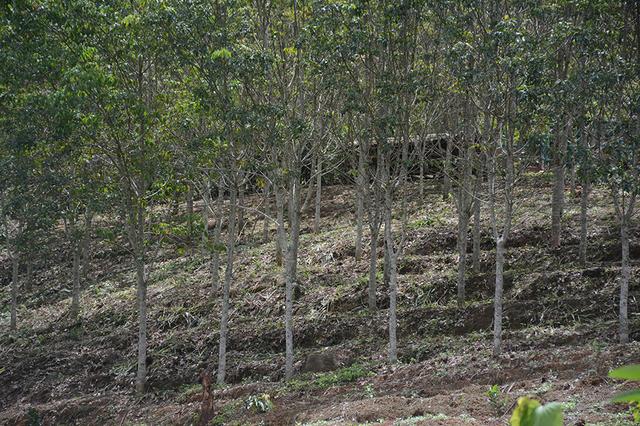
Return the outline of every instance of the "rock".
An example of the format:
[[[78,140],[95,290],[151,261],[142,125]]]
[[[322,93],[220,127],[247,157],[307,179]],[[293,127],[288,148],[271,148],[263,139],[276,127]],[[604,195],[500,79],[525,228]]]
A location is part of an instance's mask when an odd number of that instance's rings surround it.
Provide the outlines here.
[[[323,372],[332,371],[336,369],[338,365],[335,352],[331,350],[327,351],[319,352],[312,353],[308,355],[304,364],[301,371],[302,373],[311,372]]]
[[[594,268],[585,269],[582,273],[583,277],[595,278],[599,278],[603,276],[604,276],[605,272],[604,268],[598,267],[592,267]]]

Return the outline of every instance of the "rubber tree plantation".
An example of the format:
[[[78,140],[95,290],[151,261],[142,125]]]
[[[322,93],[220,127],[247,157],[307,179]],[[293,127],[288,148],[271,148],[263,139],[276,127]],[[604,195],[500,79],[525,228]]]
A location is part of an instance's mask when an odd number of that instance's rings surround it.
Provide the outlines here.
[[[639,369],[640,325],[640,2],[633,0],[12,0],[0,4],[0,425],[510,425],[514,426],[625,425],[640,421]]]

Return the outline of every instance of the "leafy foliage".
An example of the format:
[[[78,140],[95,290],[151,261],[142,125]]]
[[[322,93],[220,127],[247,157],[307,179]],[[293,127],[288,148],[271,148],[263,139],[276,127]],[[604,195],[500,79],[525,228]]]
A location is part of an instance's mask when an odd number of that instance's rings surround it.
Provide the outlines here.
[[[265,393],[266,394],[254,395],[249,396],[247,400],[245,405],[247,409],[257,413],[265,413],[273,409],[274,405],[271,399],[270,395]]]
[[[494,408],[497,414],[502,414],[505,408],[506,403],[506,399],[502,395],[501,390],[499,385],[494,384],[487,390],[485,394],[487,397],[490,403]]]
[[[510,422],[510,426],[562,426],[564,417],[562,405],[558,403],[549,403],[542,406],[539,401],[526,397],[522,397],[518,399],[517,405],[511,417]]]
[[[291,380],[288,384],[288,388],[293,390],[316,389],[323,389],[356,381],[361,378],[366,377],[372,374],[370,370],[363,365],[359,364],[355,364],[351,366],[342,368],[334,372],[323,373],[319,373],[306,378],[302,377]]]
[[[635,389],[630,391],[621,393],[615,396],[613,400],[614,402],[629,403],[631,413],[636,423],[640,422],[640,389]],[[609,372],[609,377],[617,379],[621,379],[631,381],[640,381],[640,364],[629,365],[624,366]]]

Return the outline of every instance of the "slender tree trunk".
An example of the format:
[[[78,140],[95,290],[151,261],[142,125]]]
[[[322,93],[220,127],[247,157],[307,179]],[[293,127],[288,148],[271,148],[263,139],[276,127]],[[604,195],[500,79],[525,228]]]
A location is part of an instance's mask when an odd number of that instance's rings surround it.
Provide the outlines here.
[[[138,221],[136,229],[136,234],[137,241],[135,265],[136,266],[137,288],[138,314],[139,319],[138,342],[138,359],[136,383],[136,392],[140,394],[144,393],[146,384],[147,368],[146,360],[147,354],[147,306],[146,301],[147,289],[145,277],[144,237],[144,218],[142,212],[142,208],[138,206]]]
[[[581,200],[580,207],[581,205],[580,222],[580,241],[579,250],[580,262],[583,268],[585,267],[587,262],[587,248],[588,242],[587,243],[588,232],[588,199],[591,188],[590,181],[584,180],[582,187]]]
[[[236,202],[237,204],[236,195],[237,188],[232,184],[230,188],[230,198],[229,219],[227,233],[227,247],[225,277],[223,287],[222,308],[220,324],[219,345],[219,352],[217,376],[217,384],[221,385],[225,383],[226,363],[226,351],[230,298],[230,287],[233,277],[233,263],[236,233],[236,217],[237,213]]]
[[[446,149],[443,170],[443,179],[442,192],[443,200],[447,201],[451,192],[451,182],[450,175],[451,171],[452,153],[452,142],[451,137],[448,137],[446,141]]]
[[[493,354],[496,356],[500,355],[501,351],[502,333],[502,312],[503,308],[502,304],[504,275],[504,267],[505,257],[504,253],[505,243],[503,237],[499,237],[496,243],[496,270],[494,304],[494,327],[493,350]]]
[[[275,242],[275,261],[276,265],[281,266],[283,265],[283,248],[281,240],[277,238]]]
[[[81,269],[81,277],[87,286],[89,280],[89,272],[91,257],[91,238],[93,226],[93,211],[88,205],[85,210],[84,226],[84,231],[81,244],[81,260],[82,264]]]
[[[277,226],[276,230],[277,234],[276,243],[276,264],[281,267],[283,263],[283,248],[285,245],[285,239],[284,208],[284,196],[281,188],[276,185],[275,184],[274,189],[276,205],[276,216]]]
[[[513,188],[515,180],[514,173],[514,130],[510,115],[508,113],[507,140],[505,145],[506,149],[504,185],[504,217],[502,233],[498,232],[498,224],[496,208],[496,157],[489,158],[488,170],[490,203],[490,214],[496,248],[495,279],[494,312],[494,325],[493,353],[496,357],[501,354],[503,308],[502,303],[504,283],[505,246],[511,229],[513,214]],[[515,105],[511,104],[510,112],[515,110]],[[515,102],[513,97],[510,102]]]
[[[144,258],[140,254],[136,259],[137,294],[138,304],[139,329],[138,332],[138,359],[136,383],[136,392],[140,394],[144,393],[146,383],[147,367],[146,363],[147,343],[147,312],[146,299],[145,264]]]
[[[284,198],[282,188],[276,185],[274,189],[276,201],[277,229],[277,235],[278,247],[286,247],[287,249],[283,274],[285,283],[285,379],[288,380],[293,376],[293,321],[292,317],[293,313],[293,290],[294,284],[293,250],[293,245],[290,240],[288,245],[284,223]],[[290,223],[290,231],[293,232],[294,224]],[[278,252],[282,257],[282,251],[278,248]],[[290,220],[293,218],[290,211]],[[289,210],[293,206],[289,204]]]
[[[379,228],[378,226],[374,226],[371,228],[370,251],[369,280],[368,285],[368,304],[370,312],[375,312],[377,308],[376,296],[377,286],[377,252],[378,242],[377,244]]]
[[[285,271],[286,276],[285,283],[285,379],[288,380],[293,376],[293,360],[294,356],[293,339],[293,291],[295,284],[292,275],[292,254],[287,253]]]
[[[285,379],[288,380],[293,376],[293,327],[293,293],[294,283],[291,278],[290,268],[291,269],[290,261],[291,263],[290,255],[288,255],[286,261],[287,264],[284,268],[290,272],[286,272],[285,291]]]
[[[365,190],[365,174],[366,170],[365,155],[365,150],[361,143],[359,144],[358,159],[358,169],[356,202],[356,231],[355,254],[356,261],[362,259],[363,245],[363,232],[364,212],[365,196],[366,198]]]
[[[401,195],[401,225],[403,235],[406,231],[408,222],[407,196],[408,168],[407,170],[409,138],[408,121],[408,112],[405,110],[402,114],[406,117],[403,119],[402,132],[401,163],[400,168],[400,184],[399,191]]]
[[[358,262],[362,257],[363,249],[363,222],[364,208],[363,204],[362,197],[359,193],[360,191],[358,190],[357,198],[356,213],[356,229],[355,252],[355,258]]]
[[[72,318],[76,318],[79,316],[80,308],[80,250],[79,243],[75,240],[75,236],[72,237],[73,251],[73,273],[72,271],[73,279],[72,300],[70,312]]]
[[[186,200],[186,211],[188,216],[187,221],[188,221],[189,241],[189,251],[191,252],[193,248],[192,239],[194,231],[194,227],[193,216],[194,212],[193,195],[193,189],[191,184],[189,184],[187,189]]]
[[[210,242],[209,225],[208,227],[209,219],[209,213],[211,209],[211,199],[210,182],[208,177],[206,177],[203,187],[202,199],[203,199],[202,217],[203,223],[201,234],[201,254],[204,259],[210,259]]]
[[[397,255],[394,246],[391,224],[391,205],[390,194],[386,194],[386,199],[387,205],[385,209],[385,230],[386,250],[388,251],[389,267],[389,303],[388,322],[389,344],[388,358],[390,363],[397,363],[397,271]],[[387,188],[387,192],[391,191]]]
[[[474,273],[478,273],[480,269],[481,245],[481,221],[482,199],[481,199],[483,187],[482,186],[485,167],[483,159],[480,155],[476,153],[475,158],[477,162],[477,172],[474,181],[472,208],[473,212],[473,236],[472,269]]]
[[[383,256],[384,254],[383,261],[383,282],[384,286],[388,288],[390,281],[390,262],[389,251],[387,246],[388,242],[387,242],[386,238],[383,238]],[[384,235],[386,235],[386,229]],[[386,223],[385,226],[386,228]]]
[[[457,238],[458,260],[457,295],[457,304],[461,309],[464,305],[465,299],[465,290],[468,236],[468,228],[471,212],[473,206],[472,181],[472,169],[471,150],[472,142],[468,122],[469,109],[465,106],[465,131],[464,146],[460,146],[462,155],[458,164],[458,188],[454,194],[457,209],[458,223],[458,233]]]
[[[557,129],[556,143],[553,168],[554,182],[552,197],[552,227],[551,243],[552,247],[556,248],[560,246],[561,234],[562,227],[561,226],[564,207],[565,171],[565,162],[567,146],[567,123],[562,123],[562,129]]]
[[[223,202],[224,192],[221,186],[219,185],[216,203],[216,221],[214,231],[214,238],[210,264],[211,270],[212,291],[215,295],[219,290],[219,286],[220,254],[219,249],[221,238],[223,207]]]
[[[218,293],[219,283],[219,266],[220,258],[218,250],[221,235],[222,195],[222,191],[218,191],[218,195],[216,199],[215,209],[213,208],[211,196],[211,186],[208,176],[204,184],[203,203],[204,205],[202,211],[203,225],[201,238],[202,238],[202,257],[207,260],[210,272],[211,288],[213,294]],[[215,213],[214,237],[212,244],[210,240],[209,221],[211,211]]]
[[[269,240],[269,228],[270,222],[268,217],[271,216],[270,189],[271,185],[269,181],[267,181],[263,190],[263,201],[264,205],[265,215],[263,223],[263,234],[262,238],[265,243]]]
[[[137,371],[135,385],[136,393],[140,395],[144,393],[146,385],[147,369],[147,305],[146,301],[147,293],[147,281],[145,251],[145,237],[144,233],[145,217],[145,210],[140,199],[135,195],[130,195],[128,202],[129,215],[128,224],[129,238],[135,256],[134,261],[137,285],[138,325],[137,360]]]
[[[472,268],[473,272],[477,274],[480,269],[481,241],[481,203],[478,185],[476,185],[475,197],[473,208],[473,243],[472,264]]]
[[[418,160],[419,166],[419,194],[421,202],[423,201],[424,195],[424,158],[425,154],[424,153],[425,149],[424,145],[424,141],[421,140],[419,143],[420,148],[419,151],[419,156]]]
[[[300,181],[294,177],[291,180],[290,196],[288,201],[290,230],[290,250],[292,259],[291,266],[291,276],[294,287],[297,286],[297,262],[299,246],[299,236],[300,224],[299,220],[300,206]]]
[[[467,246],[468,220],[469,220],[466,209],[460,209],[458,216],[458,252],[459,256],[458,265],[457,296],[457,301],[458,307],[463,307],[465,300],[465,282],[466,268]]]
[[[576,171],[575,156],[576,158],[575,152],[572,152],[570,158],[569,170],[570,188],[572,196],[576,197],[576,189],[577,191],[576,184],[577,179],[576,176]]]
[[[12,332],[17,330],[17,297],[19,281],[19,256],[15,247],[11,256],[12,264],[11,298],[10,328]]]
[[[317,164],[316,186],[315,203],[315,210],[314,223],[313,227],[314,229],[314,233],[319,233],[320,229],[321,211],[322,182],[322,158],[318,155]]]
[[[297,178],[292,177],[290,183],[289,210],[290,234],[285,262],[285,348],[285,377],[288,381],[293,375],[294,348],[293,343],[293,293],[294,289],[297,285],[297,261],[299,238],[299,182]]]
[[[629,248],[628,221],[625,214],[623,215],[620,226],[620,238],[622,255],[621,264],[620,300],[619,303],[619,337],[621,345],[629,342],[628,304],[629,288],[630,275],[631,273],[629,262]]]

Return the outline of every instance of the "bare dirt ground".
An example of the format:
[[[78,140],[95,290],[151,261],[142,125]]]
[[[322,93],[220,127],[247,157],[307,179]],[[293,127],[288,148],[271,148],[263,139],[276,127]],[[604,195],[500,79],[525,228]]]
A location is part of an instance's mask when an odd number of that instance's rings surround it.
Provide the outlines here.
[[[366,309],[367,249],[362,260],[354,259],[353,190],[342,186],[328,187],[324,193],[322,233],[311,234],[311,213],[304,219],[300,253],[300,292],[295,304],[295,343],[298,369],[308,353],[331,347],[342,361],[337,372],[299,375],[292,382],[284,383],[283,285],[274,258],[274,243],[261,241],[262,222],[249,214],[240,246],[231,298],[228,386],[214,390],[215,415],[210,424],[333,425],[375,424],[396,425],[506,425],[516,399],[524,395],[564,403],[567,425],[625,425],[633,421],[627,406],[610,403],[612,395],[630,386],[607,378],[607,372],[618,365],[640,361],[639,291],[640,229],[632,228],[631,254],[634,267],[630,292],[631,345],[616,345],[619,256],[618,233],[611,203],[605,190],[595,191],[590,212],[589,266],[578,266],[578,203],[569,193],[562,249],[554,252],[547,245],[550,211],[545,180],[539,176],[523,187],[507,258],[504,355],[491,357],[493,255],[487,222],[483,224],[481,271],[468,276],[468,305],[462,310],[455,306],[456,255],[455,250],[456,221],[451,202],[443,202],[434,187],[422,201],[411,197],[407,239],[399,267],[399,365],[386,365],[387,290],[382,284],[378,290],[379,311],[372,315]],[[82,320],[73,323],[66,314],[70,303],[70,261],[65,244],[55,244],[52,259],[36,268],[34,289],[21,291],[18,333],[8,333],[9,282],[0,287],[0,424],[19,425],[51,424],[114,425],[198,424],[202,388],[197,384],[200,371],[216,362],[219,300],[211,294],[207,264],[198,251],[165,247],[153,262],[149,287],[149,389],[145,398],[134,397],[136,329],[134,274],[118,233],[95,240],[91,282],[84,288]],[[246,408],[247,398],[267,394],[274,407],[265,414]],[[499,397],[490,400],[486,393],[492,384],[500,385]],[[0,268],[8,271],[8,261],[3,259]]]

